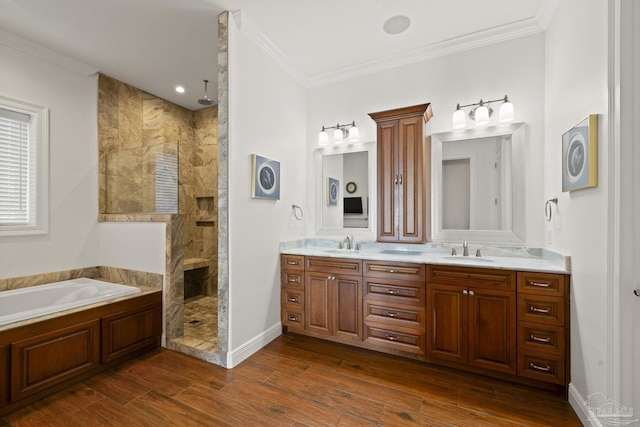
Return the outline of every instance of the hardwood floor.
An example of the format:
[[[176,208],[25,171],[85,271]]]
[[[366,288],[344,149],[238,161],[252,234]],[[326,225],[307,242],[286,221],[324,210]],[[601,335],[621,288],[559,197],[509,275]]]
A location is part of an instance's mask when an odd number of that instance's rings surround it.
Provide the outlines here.
[[[563,397],[544,391],[369,351],[294,335],[283,335],[230,371],[166,349],[157,350],[27,407],[0,418],[0,426],[216,426],[220,425],[243,426],[513,426],[581,426],[579,420]]]

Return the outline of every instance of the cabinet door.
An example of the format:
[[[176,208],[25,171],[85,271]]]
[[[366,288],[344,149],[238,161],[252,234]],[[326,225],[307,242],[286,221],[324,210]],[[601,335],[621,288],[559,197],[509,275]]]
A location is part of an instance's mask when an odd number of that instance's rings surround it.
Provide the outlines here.
[[[333,290],[335,297],[335,328],[334,335],[344,338],[362,341],[362,278],[353,276],[334,276],[336,277],[333,281]]]
[[[0,408],[8,404],[9,400],[9,395],[10,363],[10,345],[4,345],[0,347]]]
[[[309,331],[324,334],[331,335],[333,330],[333,311],[332,276],[327,273],[321,273],[311,272],[305,274],[305,329]]]
[[[515,293],[496,290],[488,290],[477,288],[473,288],[468,291],[469,307],[469,364],[475,366],[507,373],[516,373],[516,304]]]
[[[378,122],[377,133],[377,160],[378,164],[377,168],[378,198],[378,231],[377,233],[378,241],[389,241],[393,242],[398,240],[398,225],[397,221],[398,215],[398,162],[398,120]]]
[[[399,241],[417,243],[425,241],[426,216],[425,211],[426,206],[425,183],[426,178],[424,141],[422,121],[424,117],[419,116],[399,119],[398,169],[398,180],[399,204],[398,211]]]
[[[467,319],[468,297],[464,294],[465,288],[460,286],[432,284],[427,284],[427,355],[434,358],[455,361],[462,363],[466,363],[468,359]]]
[[[154,303],[139,308],[106,316],[101,319],[102,353],[102,364],[108,363],[142,351],[160,346],[161,328],[161,303]]]
[[[11,343],[11,401],[14,402],[28,396],[87,372],[97,369],[100,364],[100,324],[97,319]]]

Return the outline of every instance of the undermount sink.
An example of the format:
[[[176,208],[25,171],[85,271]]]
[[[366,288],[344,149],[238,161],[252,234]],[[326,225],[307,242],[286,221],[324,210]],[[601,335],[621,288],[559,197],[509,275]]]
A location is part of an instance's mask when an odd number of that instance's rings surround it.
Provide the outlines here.
[[[385,254],[402,255],[408,255],[414,256],[423,254],[421,253],[423,252],[411,251],[403,250],[385,249],[387,250],[383,250],[379,253]]]
[[[344,253],[346,254],[351,253],[355,253],[359,252],[358,250],[354,249],[343,249],[334,248],[330,249],[325,249],[324,252],[331,253]]]
[[[444,260],[448,260],[461,262],[476,263],[491,263],[496,262],[493,260],[488,258],[465,256],[445,256],[441,258]]]

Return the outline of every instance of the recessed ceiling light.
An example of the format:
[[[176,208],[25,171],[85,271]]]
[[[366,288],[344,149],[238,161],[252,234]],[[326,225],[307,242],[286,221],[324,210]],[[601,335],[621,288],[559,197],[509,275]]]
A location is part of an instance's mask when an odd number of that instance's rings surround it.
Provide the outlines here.
[[[392,35],[401,33],[407,30],[410,25],[411,21],[407,16],[402,15],[398,15],[388,19],[384,24],[383,28],[385,32]]]
[[[179,93],[183,93],[185,92],[185,88],[182,86],[176,86],[175,89],[175,91]]]

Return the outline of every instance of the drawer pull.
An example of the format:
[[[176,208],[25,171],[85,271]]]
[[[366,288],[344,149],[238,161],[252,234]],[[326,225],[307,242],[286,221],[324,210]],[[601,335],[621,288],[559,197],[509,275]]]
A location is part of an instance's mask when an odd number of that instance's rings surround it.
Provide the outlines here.
[[[548,288],[552,285],[550,283],[542,282],[537,282],[529,281],[529,285],[537,287]]]
[[[386,291],[388,292],[386,293],[393,295],[398,294],[399,292],[398,290],[390,289]]]
[[[393,335],[386,334],[386,338],[391,341],[397,341],[399,338],[397,336],[393,336]]]
[[[396,273],[396,270],[392,269],[388,269],[387,272],[392,273]]]
[[[290,302],[299,303],[299,296],[288,296],[288,301]]]
[[[293,261],[289,260],[287,262],[288,265],[299,265],[299,261],[295,260],[297,261]]]
[[[300,280],[299,276],[288,277],[288,282],[299,283],[300,281]]]
[[[532,362],[530,362],[530,368],[540,371],[547,372],[551,371],[551,366],[547,365],[548,366],[541,366],[536,364]]]
[[[399,315],[399,313],[395,312],[386,312],[385,314],[386,316],[394,318],[394,317],[398,317]]]
[[[543,313],[547,314],[550,313],[551,309],[549,308],[539,308],[534,306],[530,306],[530,311],[532,312],[539,313]]]
[[[294,315],[289,315],[288,318],[289,321],[295,321],[295,322],[299,321],[298,317]]]
[[[534,334],[530,334],[530,339],[533,341],[544,343],[548,343],[552,340],[551,339],[550,337],[541,337],[537,336]]]

